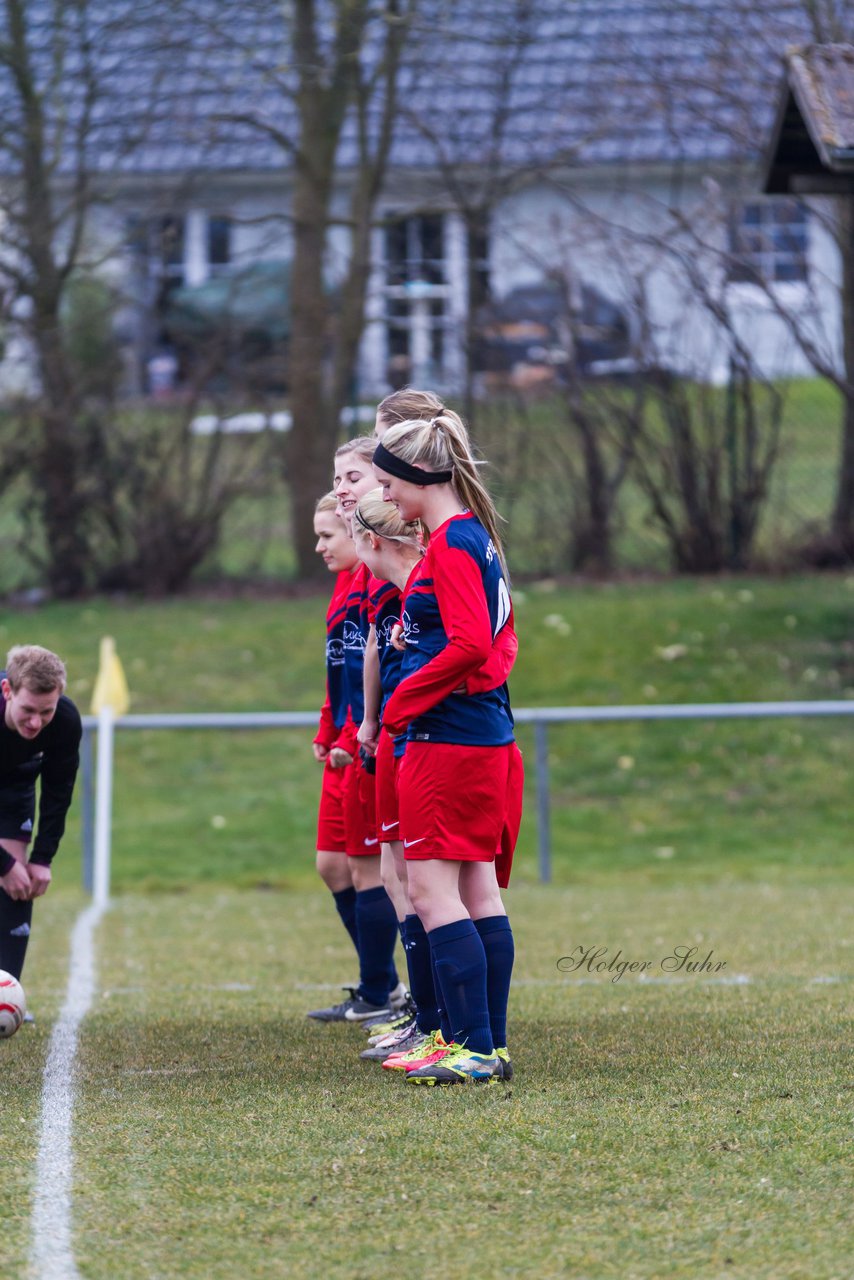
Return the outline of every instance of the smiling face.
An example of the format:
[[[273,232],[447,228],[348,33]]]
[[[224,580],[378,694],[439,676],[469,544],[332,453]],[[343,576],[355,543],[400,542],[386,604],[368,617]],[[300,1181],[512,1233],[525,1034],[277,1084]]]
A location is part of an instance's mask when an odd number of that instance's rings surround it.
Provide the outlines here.
[[[409,522],[423,517],[425,488],[391,475],[374,464],[373,469],[375,480],[382,488],[383,499],[396,507],[403,520]]]
[[[316,512],[314,519],[314,529],[317,539],[315,550],[322,558],[330,572],[336,573],[353,568],[357,561],[353,543],[346,526],[333,510]]]
[[[338,508],[342,517],[349,525],[354,507],[360,498],[377,486],[371,462],[354,451],[337,456],[335,460],[334,492],[339,504]]]
[[[59,688],[47,693],[39,693],[31,691],[25,686],[21,686],[17,691],[13,691],[8,680],[4,678],[0,684],[5,702],[5,725],[29,740],[36,738],[39,734],[54,717],[62,693]]]

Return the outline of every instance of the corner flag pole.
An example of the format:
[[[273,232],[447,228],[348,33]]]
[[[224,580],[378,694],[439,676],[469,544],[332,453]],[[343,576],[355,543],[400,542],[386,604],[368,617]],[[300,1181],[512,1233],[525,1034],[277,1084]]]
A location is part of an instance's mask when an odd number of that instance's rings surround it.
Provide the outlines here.
[[[113,743],[115,718],[126,713],[129,707],[129,695],[125,676],[111,636],[101,639],[99,668],[93,693],[92,712],[98,717],[98,744],[96,786],[94,852],[94,903],[99,906],[106,906],[109,898],[111,848],[111,827],[113,768]]]

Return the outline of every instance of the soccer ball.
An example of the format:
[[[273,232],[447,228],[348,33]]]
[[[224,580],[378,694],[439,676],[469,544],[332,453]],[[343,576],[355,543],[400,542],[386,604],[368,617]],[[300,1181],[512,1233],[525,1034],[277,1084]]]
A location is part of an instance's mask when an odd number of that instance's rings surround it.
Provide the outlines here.
[[[0,1038],[8,1038],[15,1034],[22,1024],[26,1010],[26,999],[23,989],[18,980],[6,971],[0,970]]]

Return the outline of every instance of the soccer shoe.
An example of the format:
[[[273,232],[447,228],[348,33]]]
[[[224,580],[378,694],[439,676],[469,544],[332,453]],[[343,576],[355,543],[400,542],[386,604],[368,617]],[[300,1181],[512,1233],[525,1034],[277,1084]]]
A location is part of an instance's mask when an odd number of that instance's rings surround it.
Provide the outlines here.
[[[419,1031],[415,1021],[381,1038],[381,1042],[364,1050],[359,1054],[362,1059],[382,1062],[394,1054],[405,1054],[417,1044],[422,1045],[424,1038],[423,1034]]]
[[[427,1065],[445,1055],[450,1047],[445,1043],[440,1030],[422,1036],[421,1043],[416,1042],[412,1049],[405,1053],[391,1054],[382,1064],[385,1069],[406,1071]]]
[[[363,1021],[362,1026],[372,1037],[386,1034],[391,1031],[399,1028],[406,1021],[412,1018],[415,1014],[415,1004],[408,998],[404,1005],[397,1011],[392,1011],[387,1014]]]
[[[359,996],[357,988],[344,987],[343,990],[350,992],[348,999],[327,1008],[309,1011],[306,1016],[323,1022],[346,1021],[357,1021],[388,1010],[381,1006],[376,1006],[365,1001]]]
[[[495,1052],[501,1061],[503,1078],[506,1081],[510,1081],[513,1077],[513,1067],[506,1047],[496,1048]]]
[[[466,1083],[491,1083],[503,1080],[503,1062],[494,1051],[490,1054],[480,1054],[468,1050],[463,1046],[454,1046],[453,1050],[446,1053],[442,1059],[415,1070],[407,1071],[405,1079],[407,1084],[430,1086]]]
[[[393,1012],[397,1012],[401,1011],[411,999],[410,994],[404,982],[400,981],[396,987],[389,994],[388,1003]]]
[[[389,1043],[389,1037],[396,1036],[406,1031],[410,1030],[416,1020],[414,1013],[395,1020],[388,1030],[381,1033],[382,1034],[375,1033],[369,1036],[368,1044],[371,1048],[381,1043]]]
[[[389,1015],[390,1011],[388,1004],[376,1005],[365,1000],[361,996],[356,996],[351,1003],[344,1016],[346,1021],[360,1024],[367,1019],[383,1015]]]

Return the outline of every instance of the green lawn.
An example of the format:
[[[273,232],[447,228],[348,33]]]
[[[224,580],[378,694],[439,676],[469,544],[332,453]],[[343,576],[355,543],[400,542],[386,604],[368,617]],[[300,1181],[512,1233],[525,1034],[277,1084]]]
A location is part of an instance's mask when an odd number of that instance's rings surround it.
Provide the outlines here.
[[[314,1276],[368,1277],[440,1255],[442,1270],[469,1257],[476,1274],[532,1277],[823,1280],[847,1275],[850,1207],[851,993],[854,928],[850,899],[834,888],[773,883],[633,886],[615,877],[608,883],[550,890],[521,885],[507,894],[519,946],[509,1039],[517,1071],[513,1085],[423,1093],[357,1058],[364,1039],[356,1028],[308,1024],[303,1012],[352,977],[353,955],[325,894],[196,888],[183,895],[122,895],[104,921],[98,940],[101,991],[82,1035],[75,1137],[74,1250],[80,1274],[90,1280]],[[42,904],[43,931],[34,944],[32,995],[40,1021],[4,1045],[5,1263],[11,1275],[24,1266],[39,1084],[51,1016],[57,1006],[69,894]],[[650,980],[559,970],[556,963],[581,945],[651,962]],[[683,944],[727,966],[717,974],[664,974],[660,963]]]
[[[636,1280],[843,1280],[849,1273],[852,958],[851,765],[854,725],[852,719],[566,726],[550,730],[555,884],[538,885],[533,804],[529,805],[508,902],[518,942],[509,1042],[518,1074],[512,1086],[421,1094],[358,1059],[359,1031],[307,1023],[303,1013],[355,976],[353,951],[312,868],[317,777],[306,731],[117,733],[113,905],[97,934],[99,996],[82,1030],[75,1119],[74,1244],[79,1273],[89,1280],[186,1277],[373,1276],[378,1272],[471,1267],[478,1274]],[[559,587],[546,580],[516,593],[520,657],[511,685],[516,706],[853,697],[854,687],[854,575]],[[297,599],[68,604],[3,614],[0,646],[36,639],[67,656],[72,693],[86,710],[102,634],[115,635],[137,711],[312,709],[322,697],[321,597]],[[69,929],[81,906],[76,809],[50,894],[39,906],[25,985],[39,1021],[7,1043],[0,1127],[5,1155],[4,1275],[25,1272],[43,1057],[64,989]],[[647,980],[557,964],[592,947],[651,965]],[[716,973],[669,972],[662,962],[680,946],[726,966]]]
[[[555,879],[562,884],[619,873],[644,880],[681,875],[704,879],[723,872],[746,876],[783,864],[790,873],[833,874],[849,866],[851,719],[554,726],[549,732]],[[545,581],[515,594],[521,654],[510,685],[516,706],[825,699],[851,696],[854,683],[854,575],[780,579],[689,580],[562,588]],[[170,887],[207,878],[239,884],[311,884],[318,769],[310,754],[311,731],[217,732],[120,732],[117,741],[114,865],[116,887]],[[88,708],[102,634],[113,634],[129,680],[135,712],[316,709],[322,700],[322,597],[295,599],[56,605],[29,612],[6,611],[0,630],[0,647],[34,638],[67,656],[71,695]],[[521,879],[536,879],[536,834],[530,797],[517,864]],[[519,736],[532,773],[532,731],[523,725]],[[77,838],[76,811],[64,858],[69,863]]]

